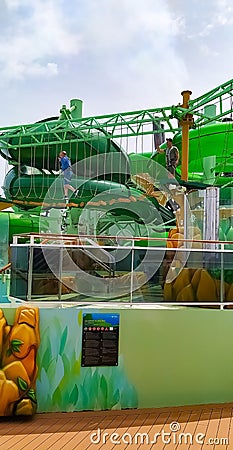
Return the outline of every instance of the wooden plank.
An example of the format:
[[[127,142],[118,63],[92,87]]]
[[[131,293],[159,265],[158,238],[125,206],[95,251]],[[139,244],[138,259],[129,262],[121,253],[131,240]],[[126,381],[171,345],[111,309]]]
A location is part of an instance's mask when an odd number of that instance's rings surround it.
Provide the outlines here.
[[[71,432],[64,432],[62,436],[60,436],[58,440],[56,435],[53,439],[46,440],[44,449],[54,449],[59,450],[64,448],[68,449],[79,448],[87,448],[82,444],[85,439],[90,445],[91,441],[90,438],[92,433],[94,433],[97,431],[98,427],[104,430],[107,427],[119,420],[120,422],[123,420],[121,416],[116,416],[112,417],[110,414],[108,417],[108,411],[105,411],[105,415],[96,413],[92,413],[92,415],[86,416],[86,419],[83,418],[79,423],[78,420],[78,412],[76,418],[76,425]],[[98,415],[98,419],[96,418],[96,414]],[[97,447],[95,444],[95,450]]]
[[[210,439],[216,438],[220,424],[222,411],[221,409],[215,410],[217,409],[213,409],[211,413],[211,415],[209,419],[207,428],[205,433],[202,433],[205,435],[204,439],[204,443],[202,447],[201,446],[202,450],[208,450],[210,447],[210,443],[209,445]],[[213,444],[210,448],[214,448]],[[200,444],[199,447],[200,449]]]
[[[25,448],[44,450],[84,450],[111,450],[115,449],[125,450],[129,447],[133,450],[143,449],[170,450],[184,450],[188,448],[186,440],[191,434],[193,438],[193,444],[189,447],[193,450],[208,449],[225,450],[233,448],[233,403],[224,405],[206,405],[166,408],[114,411],[110,411],[39,414],[32,418],[0,418],[0,450],[21,450]],[[203,446],[195,440],[201,432],[204,436],[204,442]],[[174,436],[179,437],[179,433],[186,433],[182,437],[182,442],[175,442]],[[165,443],[163,439],[168,439],[169,435],[164,436],[162,432],[171,434],[171,443]],[[218,439],[218,443],[210,446],[209,439]],[[177,423],[179,429],[171,431],[172,424]],[[226,443],[220,440],[227,438],[229,443],[228,448]],[[94,443],[93,438],[97,439],[99,435],[100,442]],[[100,435],[93,434],[101,430]],[[114,444],[114,440],[121,441]],[[158,438],[155,443],[156,433]]]

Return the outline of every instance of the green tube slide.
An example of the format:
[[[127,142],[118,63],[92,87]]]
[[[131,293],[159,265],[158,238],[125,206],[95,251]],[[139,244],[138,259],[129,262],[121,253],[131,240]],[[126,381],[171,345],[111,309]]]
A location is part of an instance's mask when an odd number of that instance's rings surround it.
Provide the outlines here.
[[[30,215],[26,213],[19,213],[4,211],[0,212],[0,228],[2,231],[0,241],[2,246],[4,239],[7,244],[12,242],[13,235],[17,234],[34,232],[37,233],[39,232],[39,225],[40,217],[35,215]],[[45,220],[47,219],[42,219]]]
[[[71,195],[70,200],[71,206],[82,208],[87,204],[89,208],[107,211],[114,215],[127,217],[140,222],[150,223],[155,221],[159,223],[161,216],[164,221],[168,221],[174,218],[172,213],[158,204],[155,198],[148,200],[142,192],[133,188],[129,188],[124,185],[106,180],[86,179],[78,177],[71,180],[72,187],[80,189],[77,196]],[[26,174],[18,176],[17,168],[13,167],[5,177],[4,188],[6,199],[13,202],[23,209],[30,209],[38,207],[48,208],[53,207],[61,208],[64,201],[63,178],[52,175],[38,174],[28,175]]]
[[[60,201],[64,198],[63,176],[48,175],[32,168],[26,168],[28,172],[32,171],[32,174],[24,173],[26,174],[19,174],[17,167],[13,167],[6,175],[3,188],[7,200],[16,200],[31,202],[43,202],[44,199],[49,200]],[[75,189],[79,187],[80,191],[79,195],[84,202],[84,197],[88,202],[96,195],[102,192],[115,189],[119,189],[124,193],[128,192],[127,186],[111,181],[105,180],[87,179],[74,176],[70,183]]]

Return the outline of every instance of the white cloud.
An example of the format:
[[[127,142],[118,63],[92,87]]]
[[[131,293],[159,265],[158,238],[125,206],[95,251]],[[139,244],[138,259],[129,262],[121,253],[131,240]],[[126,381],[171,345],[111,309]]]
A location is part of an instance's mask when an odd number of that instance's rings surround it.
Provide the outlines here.
[[[80,48],[80,38],[78,33],[73,32],[69,29],[69,25],[63,15],[63,6],[61,0],[32,0],[5,0],[6,11],[6,15],[9,19],[5,29],[1,34],[0,41],[0,59],[1,77],[2,81],[10,80],[32,76],[49,76],[58,74],[59,66],[58,62],[59,58],[76,54]]]
[[[98,2],[94,0],[89,0],[83,6],[87,19],[82,27],[82,31],[84,42],[87,47],[103,50],[108,49],[113,50],[119,48],[126,50],[128,46],[145,41],[153,41],[153,39],[167,40],[179,33],[179,27],[177,21],[174,21],[165,3],[161,0],[146,0],[142,3],[141,0],[98,0]]]
[[[219,56],[219,52],[218,52],[211,48],[206,44],[205,45],[204,43],[200,45],[200,50],[205,57],[215,57],[215,58]]]
[[[187,78],[187,69],[183,60],[174,44],[175,39],[183,33],[183,24],[180,16],[174,17],[164,0],[110,0],[70,0],[68,5],[66,0],[5,0],[6,26],[0,37],[0,83],[31,78],[35,79],[54,76],[58,77],[65,67],[72,79],[72,71],[91,85],[97,84],[105,95],[104,85],[123,93],[123,108],[128,101],[129,108],[154,104],[155,100],[161,104],[160,93],[164,91],[164,103],[171,103],[171,91],[175,87],[179,92]],[[78,66],[80,58],[89,58],[89,65],[93,66],[93,73],[83,74],[83,68]],[[109,96],[101,101],[109,111],[112,100]],[[116,109],[119,102],[120,98],[116,98]],[[166,76],[158,75],[165,72]]]
[[[27,76],[38,77],[50,77],[58,74],[58,69],[57,64],[53,63],[47,63],[43,65],[37,62],[35,62],[29,66],[29,65],[25,64],[21,62],[17,64],[13,63],[12,71],[14,71],[14,77],[20,79],[22,79],[27,73]],[[9,63],[8,67],[8,71],[11,67]]]
[[[192,39],[199,37],[206,37],[214,34],[215,33],[221,33],[221,27],[230,26],[233,22],[233,9],[232,0],[205,0],[203,3],[198,0],[194,0],[193,3],[187,2],[186,4],[181,0],[177,0],[178,8],[183,17],[185,25],[185,30],[188,37]],[[172,8],[172,0],[168,0]],[[221,35],[217,37],[221,39]]]
[[[85,21],[80,24],[80,31],[82,35],[82,43],[84,51],[88,52],[90,60],[98,59],[99,63],[96,74],[98,78],[96,82],[100,88],[105,78],[106,89],[112,80],[112,89],[119,92],[120,97],[115,99],[116,108],[121,101],[124,108],[135,108],[156,105],[161,106],[162,96],[164,104],[170,104],[175,100],[170,95],[175,86],[178,91],[178,95],[187,78],[187,70],[186,65],[175,46],[176,38],[183,33],[181,17],[174,18],[166,4],[163,0],[126,0],[89,0],[83,4]],[[102,100],[109,111],[114,99],[106,94]]]
[[[32,80],[30,92],[36,96],[44,80],[44,91],[50,95],[49,110],[42,110],[41,114],[46,116],[57,112],[59,105],[76,96],[83,98],[87,114],[98,114],[120,110],[140,109],[148,107],[169,105],[180,102],[180,92],[185,89],[192,89],[194,97],[226,80],[233,69],[230,59],[222,74],[223,60],[229,52],[229,45],[222,33],[230,29],[224,24],[226,19],[231,20],[233,7],[230,0],[211,0],[186,2],[180,0],[82,0],[3,0],[5,7],[5,27],[0,36],[0,82],[8,80],[17,91],[17,80]],[[37,104],[43,106],[41,94]],[[50,84],[52,77],[56,78],[54,85]],[[216,27],[220,27],[220,33],[216,33]]]

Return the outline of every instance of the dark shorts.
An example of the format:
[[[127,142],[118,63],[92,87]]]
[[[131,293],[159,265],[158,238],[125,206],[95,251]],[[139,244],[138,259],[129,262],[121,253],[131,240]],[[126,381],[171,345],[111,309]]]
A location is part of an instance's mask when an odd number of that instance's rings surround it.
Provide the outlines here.
[[[171,165],[170,165],[166,167],[169,172],[174,176],[175,176],[176,167]]]

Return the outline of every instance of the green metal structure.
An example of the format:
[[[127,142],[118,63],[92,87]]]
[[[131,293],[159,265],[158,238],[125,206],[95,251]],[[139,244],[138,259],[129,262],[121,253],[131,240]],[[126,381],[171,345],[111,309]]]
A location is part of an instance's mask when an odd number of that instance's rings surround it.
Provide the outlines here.
[[[233,79],[189,102],[185,109],[181,104],[158,108],[104,115],[95,117],[82,118],[82,102],[76,99],[71,100],[70,107],[62,106],[59,116],[43,120],[37,123],[0,128],[0,154],[13,167],[6,175],[4,185],[5,199],[1,199],[1,203],[9,202],[22,211],[33,210],[33,213],[40,213],[41,209],[64,208],[62,181],[59,177],[58,153],[65,149],[73,164],[75,176],[72,182],[75,187],[79,187],[78,198],[70,197],[70,208],[83,209],[84,205],[96,210],[105,210],[104,199],[102,203],[100,198],[95,202],[94,197],[111,191],[111,200],[117,203],[107,215],[111,227],[116,221],[120,222],[121,215],[127,216],[120,206],[119,198],[126,203],[129,198],[132,205],[136,197],[139,206],[135,215],[134,210],[128,213],[128,219],[140,222],[138,211],[145,209],[145,202],[149,201],[152,209],[158,209],[164,222],[170,226],[174,217],[173,212],[163,205],[159,204],[155,196],[151,196],[135,182],[135,176],[146,172],[154,180],[157,190],[167,190],[163,187],[170,181],[163,175],[156,179],[146,162],[141,163],[140,157],[150,158],[163,166],[165,165],[164,156],[155,153],[155,141],[161,143],[168,132],[181,153],[180,164],[177,168],[177,181],[187,187],[200,183],[202,187],[210,185],[223,186],[230,183],[233,175],[232,156],[233,151],[232,102]],[[181,166],[183,157],[181,125],[190,117],[189,148],[188,182],[183,183]],[[118,189],[117,199],[113,197]]]

